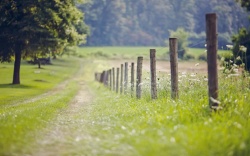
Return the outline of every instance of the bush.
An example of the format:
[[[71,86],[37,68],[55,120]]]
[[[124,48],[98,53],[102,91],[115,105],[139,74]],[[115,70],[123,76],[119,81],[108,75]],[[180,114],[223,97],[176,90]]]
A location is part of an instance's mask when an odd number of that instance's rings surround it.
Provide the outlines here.
[[[207,55],[208,54],[205,53],[201,54],[198,56],[198,60],[205,61],[207,61]]]
[[[191,54],[185,54],[183,58],[185,60],[194,60],[195,58],[195,56]]]

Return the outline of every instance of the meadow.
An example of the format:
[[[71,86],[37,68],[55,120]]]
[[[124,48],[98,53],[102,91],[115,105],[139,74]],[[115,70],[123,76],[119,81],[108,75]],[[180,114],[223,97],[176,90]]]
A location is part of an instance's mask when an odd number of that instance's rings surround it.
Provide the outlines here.
[[[149,57],[149,48],[157,49],[158,62],[168,62],[162,59],[168,49],[161,47],[89,47],[78,49],[76,57],[59,59],[51,66],[44,66],[41,70],[25,63],[22,66],[21,85],[17,86],[10,85],[12,64],[0,64],[1,73],[6,73],[0,75],[1,82],[0,86],[0,99],[4,101],[0,103],[0,155],[21,155],[33,153],[37,140],[43,138],[43,131],[52,124],[55,118],[69,109],[71,101],[79,89],[79,82],[85,82],[94,96],[92,101],[88,104],[82,105],[72,118],[62,121],[70,133],[54,142],[51,150],[56,149],[57,145],[64,140],[63,145],[58,148],[66,155],[134,155],[138,156],[165,155],[175,156],[184,155],[196,156],[201,155],[209,156],[216,155],[250,155],[250,105],[250,96],[250,79],[248,73],[241,73],[236,74],[219,72],[219,100],[223,109],[215,113],[208,108],[207,85],[206,75],[183,69],[179,75],[180,98],[176,100],[171,99],[170,86],[170,76],[167,71],[157,73],[158,100],[150,100],[150,83],[148,71],[144,71],[142,99],[138,100],[129,92],[127,95],[115,93],[94,80],[94,72],[109,69],[115,65],[119,67],[121,62],[128,60],[136,60],[137,56]],[[184,67],[199,62],[201,66],[207,63],[195,60],[190,62],[180,62]],[[197,56],[205,49],[191,49],[189,52]],[[83,69],[76,79],[72,78],[81,68],[81,64]],[[49,92],[53,90],[53,94],[43,95]],[[59,84],[65,84],[62,88]],[[47,151],[47,147],[41,150]],[[35,101],[29,100],[35,98]]]

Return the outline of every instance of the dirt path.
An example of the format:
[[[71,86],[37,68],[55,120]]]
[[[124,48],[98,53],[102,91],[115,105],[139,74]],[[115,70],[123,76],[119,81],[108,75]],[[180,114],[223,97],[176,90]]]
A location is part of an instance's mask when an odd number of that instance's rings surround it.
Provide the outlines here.
[[[84,125],[87,121],[83,117],[87,110],[88,112],[87,106],[90,105],[94,97],[94,94],[89,87],[87,81],[82,80],[82,77],[85,71],[83,64],[78,72],[73,78],[66,81],[59,85],[55,90],[45,94],[33,100],[41,99],[40,98],[50,94],[56,94],[57,90],[59,90],[71,80],[77,81],[80,87],[80,89],[77,94],[69,104],[68,108],[67,108],[59,113],[56,118],[52,120],[46,128],[38,136],[34,146],[30,155],[35,156],[45,156],[78,155],[75,152],[80,150],[81,146],[80,140],[86,140],[86,134],[84,131]]]
[[[39,156],[50,156],[72,155],[78,155],[74,152],[77,152],[81,146],[79,143],[82,139],[86,138],[86,134],[84,131],[84,124],[86,121],[81,116],[88,110],[85,110],[86,106],[90,104],[93,98],[93,95],[87,85],[83,83],[79,85],[81,85],[81,89],[69,105],[68,109],[60,113],[55,120],[51,122],[49,127],[45,130],[44,135],[41,139],[37,140],[36,146],[34,152],[30,155]]]

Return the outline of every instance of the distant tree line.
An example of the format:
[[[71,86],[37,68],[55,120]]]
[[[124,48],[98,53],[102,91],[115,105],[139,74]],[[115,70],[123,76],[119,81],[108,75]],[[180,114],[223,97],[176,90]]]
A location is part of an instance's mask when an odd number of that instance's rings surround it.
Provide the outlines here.
[[[231,36],[237,33],[240,28],[249,27],[248,14],[240,5],[233,0],[167,0],[104,0],[90,0],[88,3],[78,6],[85,14],[85,21],[90,27],[90,34],[87,39],[87,45],[92,46],[105,46],[109,45],[122,46],[148,46],[152,45],[157,46],[161,46],[165,45],[164,41],[169,37],[171,31],[175,31],[179,28],[182,28],[189,33],[189,45],[195,47],[204,47],[205,39],[205,13],[216,12],[218,17],[219,45],[220,48],[225,47],[225,45],[231,43]]]

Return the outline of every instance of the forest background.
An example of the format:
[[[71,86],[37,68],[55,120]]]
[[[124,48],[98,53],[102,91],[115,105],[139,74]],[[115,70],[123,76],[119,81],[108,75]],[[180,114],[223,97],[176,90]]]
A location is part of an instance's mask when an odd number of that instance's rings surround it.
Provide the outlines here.
[[[165,46],[165,40],[169,38],[171,31],[175,31],[179,28],[182,28],[189,33],[189,46],[194,47],[200,47],[204,48],[205,40],[205,14],[213,12],[217,14],[218,18],[218,43],[220,49],[226,48],[226,44],[232,44],[232,36],[238,33],[240,28],[249,27],[249,13],[237,3],[233,0],[209,0],[211,1],[203,0],[135,0],[92,0],[77,6],[84,12],[85,22],[89,27],[89,34],[86,45],[89,46]]]

